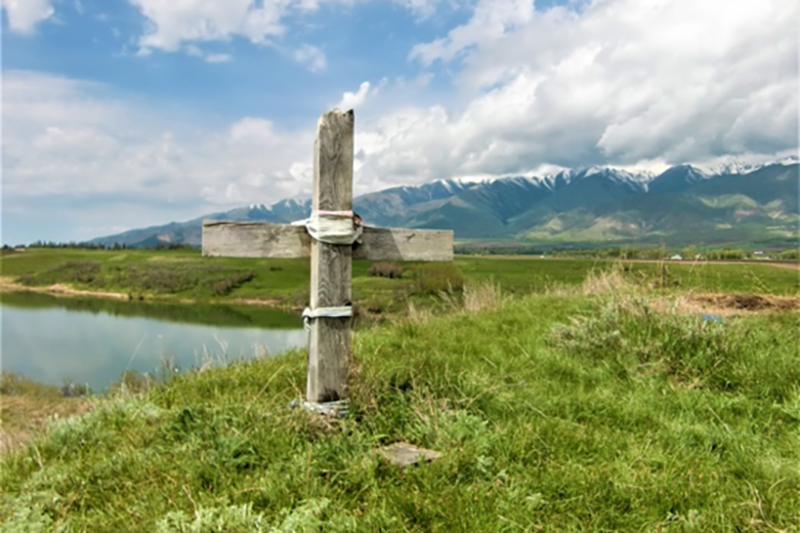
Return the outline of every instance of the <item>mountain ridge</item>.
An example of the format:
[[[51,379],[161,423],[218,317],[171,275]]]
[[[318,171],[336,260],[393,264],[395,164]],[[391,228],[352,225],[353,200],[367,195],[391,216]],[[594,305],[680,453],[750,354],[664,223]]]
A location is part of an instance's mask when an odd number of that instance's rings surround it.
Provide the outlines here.
[[[542,176],[516,176],[482,180],[441,179],[418,186],[400,186],[365,194],[354,199],[354,208],[368,225],[455,230],[457,240],[507,240],[549,244],[591,242],[642,243],[676,241],[692,244],[736,242],[744,240],[796,239],[798,216],[798,158],[786,158],[780,161],[757,165],[729,165],[723,172],[714,174],[700,166],[688,164],[672,166],[660,173],[598,166],[563,170]],[[116,243],[134,247],[173,244],[200,245],[203,220],[221,220],[287,223],[308,217],[311,210],[311,200],[285,199],[270,205],[257,204],[202,216],[185,222],[172,222],[94,239],[92,243],[110,246]]]

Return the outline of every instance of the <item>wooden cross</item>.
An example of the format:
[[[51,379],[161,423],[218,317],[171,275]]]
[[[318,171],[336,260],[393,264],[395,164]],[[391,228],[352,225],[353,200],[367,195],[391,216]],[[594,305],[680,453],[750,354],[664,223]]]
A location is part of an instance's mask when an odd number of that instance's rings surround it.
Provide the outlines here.
[[[310,311],[351,306],[352,258],[393,261],[453,261],[453,230],[419,230],[364,227],[360,240],[352,244],[331,244],[312,238],[304,226],[261,223],[204,221],[202,236],[203,256],[268,258],[311,257]],[[361,223],[352,214],[353,150],[354,111],[342,112],[336,109],[320,117],[314,147],[312,212],[323,218],[349,217],[353,224]],[[316,403],[335,402],[346,397],[347,374],[351,351],[350,317],[319,316],[310,320],[308,359],[307,402]]]

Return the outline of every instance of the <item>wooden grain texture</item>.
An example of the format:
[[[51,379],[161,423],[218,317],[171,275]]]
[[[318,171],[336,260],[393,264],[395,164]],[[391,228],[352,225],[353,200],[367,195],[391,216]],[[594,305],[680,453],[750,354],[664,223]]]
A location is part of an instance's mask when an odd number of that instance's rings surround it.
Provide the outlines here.
[[[202,252],[204,256],[221,257],[284,258],[309,257],[310,253],[311,239],[303,226],[280,225],[260,223],[204,221],[202,231]]]
[[[352,111],[344,112],[334,110],[323,115],[319,121],[313,156],[313,187],[312,210],[348,211],[352,209],[353,142],[354,116]],[[311,321],[309,348],[307,390],[307,400],[313,402],[330,402],[346,397],[347,374],[351,353],[351,318],[318,318]],[[352,246],[326,244],[313,240],[311,244],[311,285],[310,308],[347,306],[352,304],[351,297]]]
[[[306,232],[304,227],[263,223],[206,221],[203,225],[202,243],[204,256],[233,257],[292,258],[310,257],[311,239]],[[354,245],[352,258],[380,261],[452,261],[454,236],[452,230],[425,230],[365,227],[360,243]]]
[[[429,230],[365,227],[361,242],[354,245],[353,257],[357,259],[363,259],[387,261],[453,261],[454,235],[453,230]]]

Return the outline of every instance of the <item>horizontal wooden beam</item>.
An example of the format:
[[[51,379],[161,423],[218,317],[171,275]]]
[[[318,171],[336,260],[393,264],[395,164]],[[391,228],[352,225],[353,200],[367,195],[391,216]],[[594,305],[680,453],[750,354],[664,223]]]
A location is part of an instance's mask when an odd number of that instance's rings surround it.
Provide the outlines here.
[[[297,258],[310,257],[310,249],[311,239],[303,226],[295,226],[263,223],[204,221],[202,233],[202,248],[204,256],[221,257],[284,258]],[[354,245],[353,258],[358,259],[393,261],[453,261],[453,230],[426,230],[365,227],[361,242]]]

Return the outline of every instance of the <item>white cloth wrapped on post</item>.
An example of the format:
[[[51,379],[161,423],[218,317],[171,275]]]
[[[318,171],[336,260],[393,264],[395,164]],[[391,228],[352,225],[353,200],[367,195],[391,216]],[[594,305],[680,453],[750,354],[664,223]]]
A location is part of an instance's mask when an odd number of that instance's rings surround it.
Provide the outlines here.
[[[308,219],[293,222],[292,225],[305,226],[310,236],[317,241],[329,244],[346,245],[351,245],[359,239],[363,231],[361,224],[357,222],[353,211],[329,211],[319,210],[313,212]]]
[[[359,239],[363,231],[363,227],[357,219],[352,210],[348,211],[332,211],[318,210],[312,212],[311,216],[304,220],[293,222],[292,225],[305,226],[310,236],[317,241],[329,244],[344,245],[351,245]],[[332,318],[347,318],[352,317],[352,307],[347,305],[342,307],[321,307],[314,309],[306,308],[303,313],[303,319],[306,330],[310,330],[310,320],[321,317]]]
[[[344,306],[340,307],[319,307],[315,309],[305,308],[302,315],[306,330],[310,330],[310,321],[319,317],[332,318],[348,318],[353,316],[352,311],[352,306]]]

